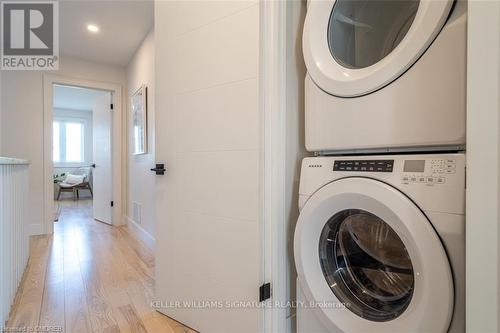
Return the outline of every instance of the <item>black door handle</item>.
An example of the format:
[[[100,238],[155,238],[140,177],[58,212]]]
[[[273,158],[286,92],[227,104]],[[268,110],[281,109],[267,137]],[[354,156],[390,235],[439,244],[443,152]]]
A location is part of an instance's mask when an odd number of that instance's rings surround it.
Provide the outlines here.
[[[155,171],[156,175],[164,175],[166,170],[164,164],[156,164],[156,167],[149,170],[154,171]]]
[[[92,168],[96,168],[96,164],[95,163],[91,165]]]

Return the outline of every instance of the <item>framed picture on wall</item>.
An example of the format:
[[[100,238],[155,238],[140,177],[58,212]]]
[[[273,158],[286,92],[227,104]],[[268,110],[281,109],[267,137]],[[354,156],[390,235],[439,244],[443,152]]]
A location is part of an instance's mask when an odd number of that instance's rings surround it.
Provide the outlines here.
[[[145,154],[147,153],[147,88],[144,84],[131,96],[132,114],[132,131],[133,143],[132,151],[134,155]]]

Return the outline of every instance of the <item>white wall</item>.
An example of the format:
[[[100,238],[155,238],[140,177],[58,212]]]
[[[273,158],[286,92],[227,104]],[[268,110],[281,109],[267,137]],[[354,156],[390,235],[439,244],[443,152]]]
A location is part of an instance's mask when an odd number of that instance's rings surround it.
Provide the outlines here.
[[[500,189],[500,72],[500,1],[468,1],[468,60],[467,157],[466,262],[466,318],[467,332],[500,332]]]
[[[128,181],[127,202],[127,214],[128,220],[133,222],[146,232],[145,236],[152,240],[155,235],[155,198],[154,194],[155,182],[155,174],[149,170],[155,165],[155,86],[154,82],[155,76],[155,56],[154,31],[150,31],[144,40],[127,67],[126,71],[127,91],[126,95],[128,110],[128,123],[127,128],[128,132],[127,147],[132,147],[132,141],[131,96],[142,84],[146,85],[147,89],[147,136],[148,134],[147,154],[139,155],[132,155],[131,151],[128,151],[128,168],[127,177]],[[141,211],[139,218],[134,216],[134,203],[140,205]]]
[[[23,158],[31,160],[30,173],[30,221],[32,234],[42,233],[43,213],[44,173],[43,166],[43,126],[44,122],[43,115],[43,78],[44,72],[36,71],[3,71],[2,76],[2,96],[7,97],[2,99],[1,137],[3,155]],[[54,74],[74,78],[97,81],[117,83],[123,86],[125,85],[125,69],[118,67],[98,64],[61,56],[60,70],[56,72],[45,72],[49,74]]]

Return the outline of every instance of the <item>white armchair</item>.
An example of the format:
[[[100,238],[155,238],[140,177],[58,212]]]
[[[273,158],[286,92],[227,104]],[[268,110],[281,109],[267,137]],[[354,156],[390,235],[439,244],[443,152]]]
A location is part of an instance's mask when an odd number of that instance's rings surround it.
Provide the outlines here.
[[[72,172],[67,174],[66,178],[59,184],[57,199],[58,201],[60,198],[61,192],[73,192],[73,198],[75,201],[79,199],[79,190],[89,190],[92,197],[93,195],[91,183],[91,168],[79,168]]]

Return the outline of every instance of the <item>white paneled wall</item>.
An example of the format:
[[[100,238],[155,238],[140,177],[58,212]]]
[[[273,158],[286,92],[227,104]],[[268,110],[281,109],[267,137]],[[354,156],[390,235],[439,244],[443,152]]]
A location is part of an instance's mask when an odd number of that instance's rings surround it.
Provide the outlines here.
[[[0,331],[8,318],[11,306],[14,300],[17,289],[20,282],[27,263],[29,252],[29,240],[27,223],[28,203],[28,164],[23,161],[0,158]]]
[[[258,301],[258,288],[263,281],[261,259],[261,202],[262,136],[260,97],[260,2],[253,1],[157,1],[155,13],[156,63],[156,160],[166,163],[167,172],[165,176],[156,178],[156,254],[156,284],[157,298],[163,300],[191,300]],[[160,311],[201,332],[260,332],[261,315],[258,309],[201,309],[165,308]]]

